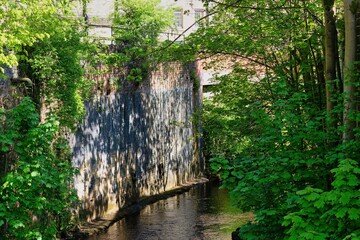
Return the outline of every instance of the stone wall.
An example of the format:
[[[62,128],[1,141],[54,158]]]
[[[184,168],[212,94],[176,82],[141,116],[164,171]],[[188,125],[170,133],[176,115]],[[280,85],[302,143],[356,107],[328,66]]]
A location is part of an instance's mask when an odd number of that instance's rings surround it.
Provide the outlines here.
[[[4,67],[4,74],[0,76],[0,107],[2,107],[6,109],[9,109],[16,105],[26,94],[26,89],[22,86],[12,84],[11,79],[18,76],[17,72],[17,68],[15,67],[12,68]]]
[[[199,162],[195,137],[195,128],[191,120],[197,102],[194,98],[193,84],[190,78],[191,67],[177,64],[172,64],[154,71],[150,79],[134,89],[108,93],[97,97],[86,105],[87,114],[76,134],[72,136],[70,142],[72,147],[74,165],[80,170],[80,174],[75,178],[75,186],[82,203],[83,215],[89,220],[134,203],[142,197],[158,194],[188,181],[200,175]]]

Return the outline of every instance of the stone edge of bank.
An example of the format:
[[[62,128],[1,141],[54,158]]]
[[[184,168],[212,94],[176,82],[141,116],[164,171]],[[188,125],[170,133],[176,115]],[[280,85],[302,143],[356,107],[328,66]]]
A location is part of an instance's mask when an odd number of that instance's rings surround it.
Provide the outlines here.
[[[79,229],[82,234],[87,236],[99,234],[100,233],[107,229],[113,224],[121,219],[127,215],[132,214],[138,212],[142,209],[148,205],[156,202],[160,200],[166,199],[185,192],[189,191],[192,187],[196,185],[205,183],[210,180],[206,178],[198,178],[183,184],[167,191],[154,195],[140,198],[138,202],[132,205],[123,208],[116,212],[107,214],[102,217],[97,219],[90,222],[85,222],[79,226]]]

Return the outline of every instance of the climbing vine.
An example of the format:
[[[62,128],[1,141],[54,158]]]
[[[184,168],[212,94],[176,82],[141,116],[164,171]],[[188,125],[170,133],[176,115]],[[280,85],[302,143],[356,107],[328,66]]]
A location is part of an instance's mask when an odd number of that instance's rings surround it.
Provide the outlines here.
[[[62,126],[73,129],[82,118],[85,112],[83,103],[89,97],[94,85],[94,81],[86,79],[84,66],[80,63],[85,62],[91,63],[91,53],[97,53],[96,45],[86,40],[84,33],[78,29],[69,28],[59,32],[44,40],[39,42],[34,46],[25,48],[27,53],[31,56],[28,60],[22,62],[21,68],[26,70],[25,74],[29,74],[37,86],[35,95],[40,105],[44,105],[47,110],[57,115]]]

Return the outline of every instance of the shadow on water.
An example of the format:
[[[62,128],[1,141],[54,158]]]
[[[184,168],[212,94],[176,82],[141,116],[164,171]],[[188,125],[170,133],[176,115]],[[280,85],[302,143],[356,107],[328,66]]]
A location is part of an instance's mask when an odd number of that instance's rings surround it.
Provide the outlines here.
[[[122,219],[109,228],[107,231],[99,235],[92,236],[87,240],[172,240],[222,240],[231,239],[231,232],[251,219],[252,215],[248,213],[243,213],[234,207],[226,190],[219,189],[217,183],[212,183],[202,184],[195,187],[188,192],[149,205],[136,214],[130,215]]]

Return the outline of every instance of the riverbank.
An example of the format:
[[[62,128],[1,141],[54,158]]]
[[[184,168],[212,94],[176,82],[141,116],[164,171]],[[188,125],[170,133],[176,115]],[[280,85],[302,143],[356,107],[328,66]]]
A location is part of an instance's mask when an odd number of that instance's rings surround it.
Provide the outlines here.
[[[117,212],[107,214],[102,217],[90,222],[86,222],[79,226],[80,234],[84,236],[94,235],[103,231],[110,227],[113,224],[121,219],[127,215],[135,213],[139,211],[149,204],[156,202],[160,200],[165,199],[189,191],[193,186],[204,183],[210,181],[204,177],[199,179],[194,179],[193,181],[185,183],[177,187],[159,194],[151,196],[144,197],[139,199],[139,201],[135,204],[124,208]]]

